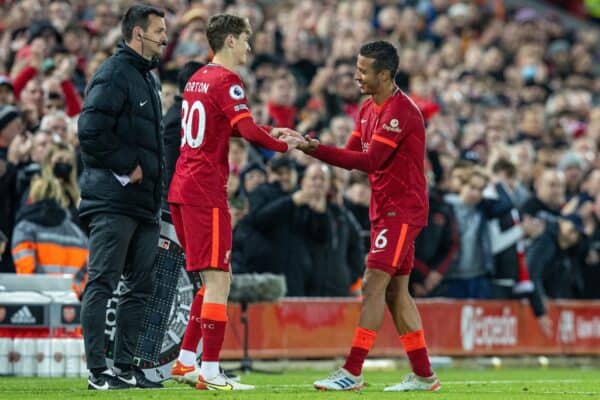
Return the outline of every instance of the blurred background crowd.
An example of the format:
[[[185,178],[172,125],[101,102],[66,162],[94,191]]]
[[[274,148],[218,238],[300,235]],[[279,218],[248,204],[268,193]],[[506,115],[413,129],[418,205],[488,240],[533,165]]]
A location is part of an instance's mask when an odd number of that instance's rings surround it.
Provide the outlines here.
[[[598,1],[537,1],[534,8],[503,0],[304,0],[300,1],[236,0],[147,0],[165,9],[170,44],[155,75],[161,80],[163,111],[178,105],[178,72],[189,62],[207,63],[211,55],[204,32],[209,16],[223,11],[248,17],[254,30],[251,62],[241,71],[254,118],[260,124],[290,127],[319,138],[322,143],[344,147],[362,99],[353,78],[356,53],[363,42],[386,38],[399,48],[400,68],[395,81],[419,106],[427,124],[427,176],[430,186],[430,222],[418,238],[411,287],[414,295],[465,298],[529,298],[538,317],[544,315],[543,298],[600,298],[600,95]],[[79,162],[77,124],[86,84],[120,39],[119,18],[132,0],[24,0],[0,2],[0,228],[1,272],[78,274],[85,267],[88,240],[77,216]],[[286,275],[289,296],[347,296],[360,294],[360,282],[369,245],[369,184],[366,175],[325,166],[297,151],[281,158],[234,137],[230,143],[228,192],[234,229],[233,272],[272,272]],[[549,11],[549,4],[567,7],[559,12]]]

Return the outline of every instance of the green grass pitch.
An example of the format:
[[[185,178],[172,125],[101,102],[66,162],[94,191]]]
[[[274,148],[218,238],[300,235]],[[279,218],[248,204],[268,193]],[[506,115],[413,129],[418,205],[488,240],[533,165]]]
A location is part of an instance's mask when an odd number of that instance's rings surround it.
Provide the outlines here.
[[[366,386],[361,392],[325,392],[313,390],[311,382],[326,375],[329,371],[291,371],[278,375],[249,374],[243,376],[243,382],[257,385],[257,390],[250,392],[228,392],[198,391],[188,386],[167,382],[164,389],[156,390],[143,390],[137,389],[120,391],[96,392],[86,390],[87,384],[85,379],[49,378],[28,378],[0,377],[0,400],[16,399],[22,400],[33,399],[61,400],[76,399],[107,399],[114,400],[137,399],[174,399],[179,400],[204,398],[241,399],[247,400],[262,399],[316,399],[437,399],[441,400],[470,399],[478,400],[497,399],[505,400],[520,399],[600,399],[600,370],[587,369],[520,369],[478,370],[444,369],[438,371],[442,384],[441,391],[433,393],[384,393],[383,388],[389,384],[396,383],[402,379],[401,372],[365,372]]]

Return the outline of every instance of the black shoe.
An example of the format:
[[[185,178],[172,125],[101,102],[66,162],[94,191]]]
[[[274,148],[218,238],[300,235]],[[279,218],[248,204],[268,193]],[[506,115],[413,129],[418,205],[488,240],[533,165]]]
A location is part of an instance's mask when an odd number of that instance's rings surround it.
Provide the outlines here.
[[[88,378],[88,390],[109,390],[128,389],[134,387],[120,380],[113,374],[111,370],[107,369],[101,373],[97,375],[91,374]]]
[[[120,381],[133,387],[141,388],[146,389],[152,389],[163,388],[163,385],[161,383],[148,380],[142,370],[134,366],[131,370],[122,372],[116,376]]]

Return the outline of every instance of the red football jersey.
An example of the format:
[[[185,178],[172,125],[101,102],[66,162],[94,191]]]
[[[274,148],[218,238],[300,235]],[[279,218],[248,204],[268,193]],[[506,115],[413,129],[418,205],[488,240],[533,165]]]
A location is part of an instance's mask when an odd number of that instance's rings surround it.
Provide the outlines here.
[[[418,108],[410,98],[398,89],[379,107],[369,98],[363,103],[356,119],[353,135],[360,138],[363,152],[367,152],[371,142],[375,140],[395,149],[383,166],[369,175],[372,193],[370,207],[370,218],[373,222],[387,213],[391,216],[395,215],[402,222],[419,226],[427,226],[428,207],[427,185],[424,170],[425,150],[425,130],[423,118]]]
[[[169,190],[168,202],[173,203],[210,207],[227,208],[226,186],[229,173],[228,157],[229,141],[236,123],[245,118],[251,117],[247,103],[243,84],[236,74],[220,65],[209,64],[196,72],[187,83],[182,98],[182,138],[179,156]]]

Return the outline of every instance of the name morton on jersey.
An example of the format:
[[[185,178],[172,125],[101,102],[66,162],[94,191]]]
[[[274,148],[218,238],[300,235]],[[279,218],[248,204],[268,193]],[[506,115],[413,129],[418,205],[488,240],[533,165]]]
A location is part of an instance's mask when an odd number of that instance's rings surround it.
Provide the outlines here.
[[[185,88],[185,92],[190,92],[207,93],[209,88],[210,84],[204,82],[192,81],[194,82],[191,81],[186,84]]]

